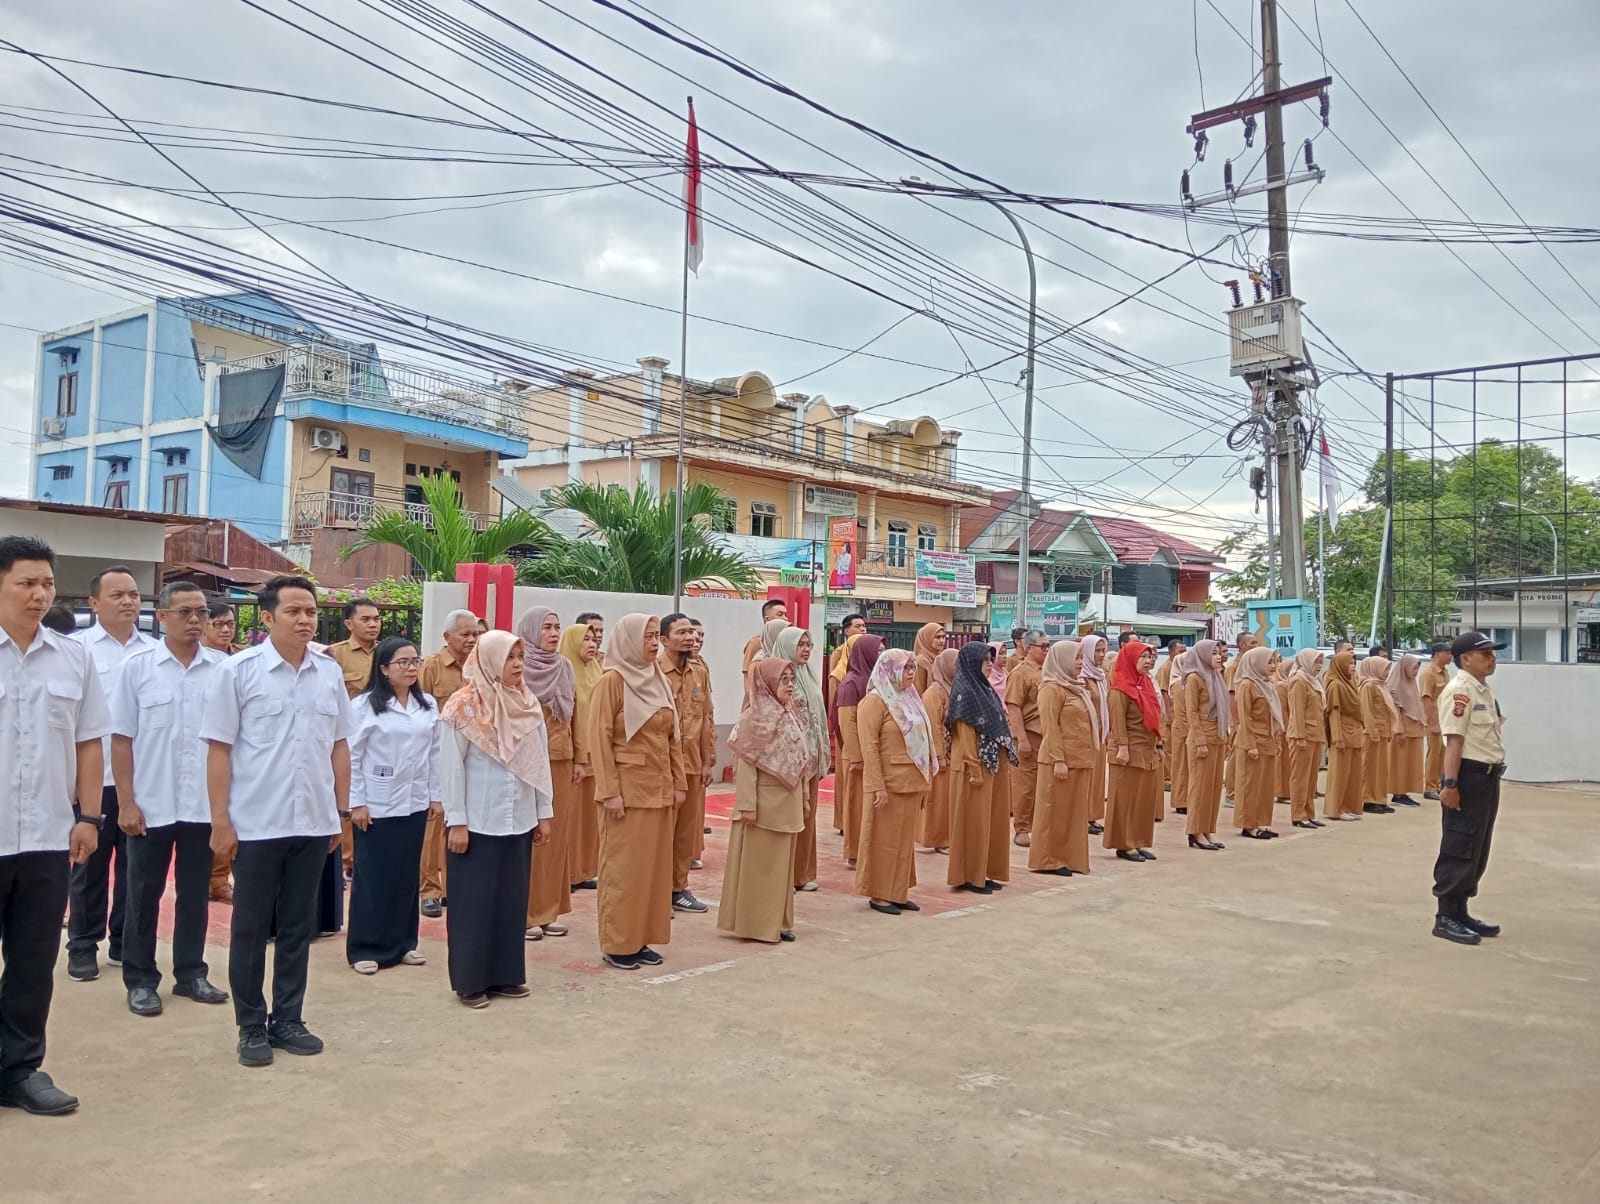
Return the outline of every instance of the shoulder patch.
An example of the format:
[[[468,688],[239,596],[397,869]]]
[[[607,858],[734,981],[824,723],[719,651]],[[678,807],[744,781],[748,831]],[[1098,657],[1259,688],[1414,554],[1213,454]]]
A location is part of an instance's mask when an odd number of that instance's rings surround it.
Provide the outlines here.
[[[1458,693],[1453,696],[1453,714],[1457,717],[1464,716],[1470,701],[1469,695]]]

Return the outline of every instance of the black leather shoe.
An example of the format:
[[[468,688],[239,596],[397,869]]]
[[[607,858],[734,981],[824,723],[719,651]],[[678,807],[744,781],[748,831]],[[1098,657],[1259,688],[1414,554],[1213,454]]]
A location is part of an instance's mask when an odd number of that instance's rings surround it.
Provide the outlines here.
[[[41,1071],[34,1071],[24,1079],[0,1090],[0,1106],[18,1108],[35,1115],[52,1116],[67,1114],[77,1109],[80,1100],[56,1088],[49,1074]]]
[[[1370,802],[1365,802],[1362,807],[1363,812],[1371,814],[1382,814],[1386,812],[1387,808],[1382,804]]]
[[[96,953],[86,952],[68,953],[68,977],[75,981],[84,982],[96,980],[101,975]]]
[[[1501,929],[1499,925],[1479,920],[1467,914],[1463,911],[1459,923],[1482,937],[1492,938],[1500,935]]]
[[[912,901],[902,901],[896,904],[902,911],[906,911],[917,912],[921,910],[920,905]]]
[[[1141,863],[1146,859],[1136,851],[1124,850],[1120,849],[1115,852],[1117,858]]]
[[[201,977],[187,983],[175,983],[173,989],[173,995],[189,998],[199,1003],[210,1004],[220,1004],[229,1000],[229,994],[216,987],[205,978]]]
[[[1072,876],[1074,871],[1070,867],[1062,866],[1057,868],[1053,871],[1056,875],[1065,877]]]
[[[1146,849],[1140,848],[1137,851],[1143,860],[1152,861],[1157,860],[1156,854]]]
[[[793,942],[797,939],[795,934],[792,930],[784,929],[780,931],[780,941],[785,942]]]
[[[311,1056],[323,1052],[324,1042],[309,1032],[304,1024],[298,1021],[272,1021],[267,1028],[267,1039],[271,1046],[299,1056]]]
[[[1004,889],[1005,884],[991,878],[987,878],[984,885],[991,890],[997,892]]]
[[[247,1067],[262,1067],[271,1065],[274,1059],[273,1051],[268,1039],[266,1025],[255,1024],[240,1026],[237,1050],[240,1064]]]
[[[956,889],[984,895],[988,895],[993,893],[992,889],[985,885],[976,885],[969,883],[962,883]]]
[[[882,914],[896,916],[901,915],[901,908],[892,903],[879,903],[875,901],[869,901],[869,907],[873,910]]]
[[[443,909],[438,899],[423,899],[420,904],[420,914],[425,917],[432,918],[440,918],[443,914]]]
[[[128,992],[128,1008],[131,1013],[138,1016],[152,1017],[160,1015],[164,1008],[156,990],[146,987],[133,987]]]
[[[1091,820],[1088,826],[1088,830],[1091,835],[1102,835],[1104,830],[1103,825],[1099,822]]]
[[[1433,930],[1433,935],[1454,942],[1469,945],[1479,944],[1482,938],[1479,934],[1450,916],[1438,915]]]

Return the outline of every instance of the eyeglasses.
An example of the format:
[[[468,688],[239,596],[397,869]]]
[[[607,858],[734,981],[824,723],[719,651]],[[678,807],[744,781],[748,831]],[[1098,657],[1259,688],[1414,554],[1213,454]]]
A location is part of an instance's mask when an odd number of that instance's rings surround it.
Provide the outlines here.
[[[167,612],[177,617],[180,621],[188,622],[196,618],[203,618],[208,612],[207,607],[184,607],[171,610]]]
[[[408,658],[394,658],[389,663],[389,667],[396,667],[404,669],[420,667],[421,662],[421,658],[417,657],[412,657]]]

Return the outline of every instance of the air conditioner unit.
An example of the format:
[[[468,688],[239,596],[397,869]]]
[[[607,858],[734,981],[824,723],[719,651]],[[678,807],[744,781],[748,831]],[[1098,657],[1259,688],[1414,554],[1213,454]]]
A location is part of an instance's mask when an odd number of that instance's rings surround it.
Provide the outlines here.
[[[343,438],[340,432],[331,428],[316,427],[311,429],[311,449],[316,450],[325,450],[336,451],[342,447],[344,443]]]
[[[44,436],[50,438],[63,438],[66,430],[66,422],[64,418],[56,417],[54,418],[45,418],[42,423],[42,431]]]

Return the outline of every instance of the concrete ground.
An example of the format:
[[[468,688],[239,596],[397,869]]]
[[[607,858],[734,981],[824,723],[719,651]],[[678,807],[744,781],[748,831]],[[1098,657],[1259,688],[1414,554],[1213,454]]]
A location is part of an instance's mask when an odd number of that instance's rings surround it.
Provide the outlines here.
[[[919,853],[921,914],[882,918],[848,895],[838,842],[824,819],[822,891],[797,896],[799,942],[769,949],[716,934],[713,916],[679,917],[661,970],[626,974],[599,966],[590,891],[580,893],[571,936],[528,946],[532,998],[469,1013],[447,989],[442,924],[425,925],[426,966],[361,978],[346,968],[339,939],[315,946],[307,1017],[328,1052],[248,1072],[234,1062],[231,1011],[171,998],[161,1019],[131,1017],[115,977],[78,985],[60,971],[47,1068],[84,1102],[78,1115],[53,1121],[0,1110],[0,1199],[7,1201],[277,1200],[288,1201],[1199,1201],[1385,1204],[1600,1201],[1600,794],[1568,789],[1509,787],[1479,913],[1506,926],[1502,937],[1468,949],[1431,938],[1429,883],[1438,823],[1434,806],[1308,832],[1260,843],[1224,833],[1225,853],[1188,852],[1173,816],[1157,829],[1157,863],[1129,866],[1096,847],[1089,878],[1028,876],[1017,848],[1011,888],[972,906],[943,887],[944,858]],[[727,823],[718,817],[697,888],[715,900]],[[226,951],[215,950],[213,979],[225,984]]]

